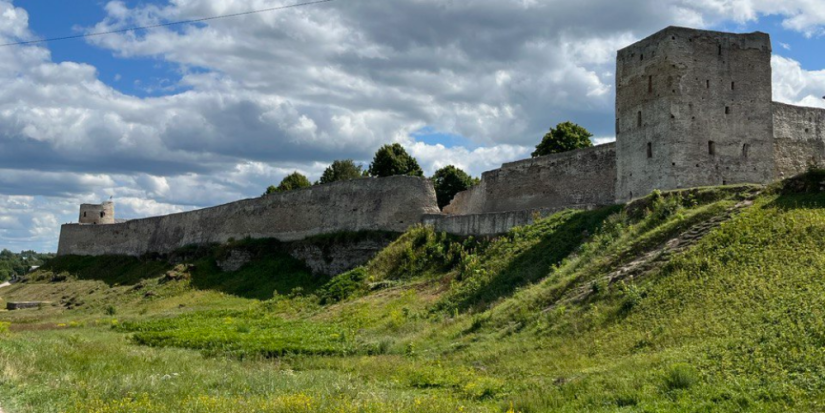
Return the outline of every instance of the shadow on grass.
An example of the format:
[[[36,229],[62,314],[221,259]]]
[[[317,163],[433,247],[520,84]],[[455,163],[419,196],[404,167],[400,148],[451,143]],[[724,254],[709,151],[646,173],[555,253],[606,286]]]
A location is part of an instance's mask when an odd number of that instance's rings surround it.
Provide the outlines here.
[[[329,280],[329,276],[313,274],[304,262],[294,258],[289,254],[283,244],[276,240],[248,240],[215,248],[211,254],[196,261],[191,271],[191,286],[204,290],[215,290],[245,298],[264,300],[273,298],[275,295],[308,294],[312,293]],[[249,255],[249,262],[236,271],[224,272],[218,267],[217,262],[226,259],[231,251],[242,251]]]
[[[63,256],[54,258],[41,268],[41,274],[45,279],[62,280],[70,275],[82,280],[99,280],[110,286],[135,285],[145,280],[160,278],[172,274],[174,279],[189,279],[192,287],[202,290],[213,290],[245,298],[265,300],[272,298],[277,294],[284,295],[300,292],[311,293],[330,279],[322,275],[315,275],[303,262],[292,257],[278,240],[245,240],[222,246],[213,246],[194,248],[184,248],[168,256],[147,256],[143,257],[113,256],[88,257],[84,256]],[[215,262],[225,259],[234,250],[245,251],[251,260],[238,271],[224,273]],[[176,263],[189,264],[182,267]]]
[[[125,256],[102,256],[98,257],[82,256],[59,256],[50,260],[40,268],[41,272],[51,272],[59,279],[61,275],[71,275],[83,280],[101,280],[110,286],[121,285],[134,285],[145,279],[158,278],[173,267],[164,261],[148,258],[140,258]]]
[[[56,257],[43,266],[40,273],[41,281],[61,280],[70,275],[82,280],[101,280],[110,286],[139,284],[142,280],[155,279],[169,275],[171,279],[189,279],[191,287],[202,290],[214,290],[244,298],[266,300],[278,295],[301,294],[311,294],[330,280],[327,275],[313,273],[304,262],[291,256],[289,251],[302,248],[314,248],[321,252],[321,259],[329,259],[334,249],[364,241],[386,245],[398,237],[398,233],[371,231],[346,232],[317,236],[293,243],[286,244],[274,239],[268,239],[232,241],[225,245],[213,245],[182,248],[168,255],[148,255],[141,257],[115,256],[88,257],[82,256],[66,256]],[[236,271],[223,272],[216,263],[226,260],[233,252],[244,254],[249,261]]]
[[[543,232],[538,242],[529,248],[517,254],[504,269],[497,272],[487,279],[478,281],[475,288],[455,299],[453,307],[463,310],[473,308],[480,310],[502,298],[512,295],[517,289],[540,280],[548,276],[552,268],[569,256],[593,234],[597,231],[608,217],[620,211],[623,206],[614,206],[591,211],[578,211],[560,219],[551,217],[546,221],[533,226],[534,230]],[[548,226],[552,220],[558,220]]]
[[[819,193],[784,194],[773,201],[765,206],[765,208],[775,208],[783,210],[802,209],[820,209],[825,208],[825,193],[821,192]]]

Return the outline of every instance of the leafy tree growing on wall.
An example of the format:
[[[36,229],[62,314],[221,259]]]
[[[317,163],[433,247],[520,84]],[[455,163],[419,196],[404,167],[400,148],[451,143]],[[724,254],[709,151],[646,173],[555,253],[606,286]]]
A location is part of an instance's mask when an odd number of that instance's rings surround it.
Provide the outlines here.
[[[348,180],[360,178],[364,175],[363,167],[360,165],[356,165],[353,160],[336,160],[324,171],[318,183],[321,184],[326,184],[338,181]]]
[[[472,177],[462,170],[452,165],[449,165],[436,171],[432,178],[438,202],[438,206],[442,209],[450,203],[457,193],[467,190],[478,183],[478,179]]]
[[[283,179],[278,186],[269,186],[265,194],[270,194],[278,192],[284,192],[302,188],[306,188],[312,186],[311,182],[303,175],[296,171]]]
[[[581,148],[592,147],[593,145],[590,139],[593,135],[583,127],[568,121],[560,124],[553,128],[545,135],[540,143],[536,146],[536,150],[532,153],[532,157],[536,157],[569,151]]]
[[[415,158],[409,155],[400,144],[396,143],[391,145],[386,145],[380,148],[376,153],[368,171],[370,176],[377,177],[385,177],[398,175],[423,176],[423,172]]]

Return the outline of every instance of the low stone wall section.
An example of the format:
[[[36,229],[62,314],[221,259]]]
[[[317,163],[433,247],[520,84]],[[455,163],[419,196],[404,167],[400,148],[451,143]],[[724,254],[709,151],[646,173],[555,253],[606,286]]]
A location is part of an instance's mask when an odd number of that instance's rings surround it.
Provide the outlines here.
[[[609,205],[614,203],[616,178],[616,157],[615,144],[611,143],[603,145],[504,164],[502,168],[484,173],[481,182],[470,190],[459,193],[443,211],[450,215],[472,215],[525,210],[585,207],[589,205]]]
[[[449,234],[461,236],[492,236],[504,234],[513,228],[533,224],[537,218],[543,218],[563,210],[572,208],[560,207],[558,208],[551,208],[468,215],[429,215],[424,217],[422,224],[432,226],[438,232],[445,232]],[[573,209],[591,210],[599,207],[601,205],[582,205]]]
[[[423,215],[439,213],[434,190],[430,182],[422,178],[400,176],[379,179],[368,178],[336,183],[270,195],[200,210],[109,225],[92,225],[66,224],[61,229],[58,255],[85,255],[89,256],[112,255],[140,256],[149,253],[168,253],[185,246],[224,243],[231,239],[252,239],[273,238],[283,241],[296,241],[315,235],[340,232],[375,231],[404,232],[409,226],[420,223]]]
[[[781,179],[788,178],[804,172],[811,166],[825,167],[825,109],[795,106],[774,102],[773,107],[776,178]]]

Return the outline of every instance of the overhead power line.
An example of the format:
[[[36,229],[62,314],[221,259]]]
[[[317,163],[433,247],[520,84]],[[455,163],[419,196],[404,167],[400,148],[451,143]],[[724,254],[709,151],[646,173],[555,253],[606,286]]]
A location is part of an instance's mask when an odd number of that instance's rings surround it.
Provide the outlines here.
[[[4,47],[42,43],[65,40],[85,38],[143,30],[203,22],[213,20],[249,15],[286,9],[332,2],[333,0],[318,0],[309,2],[287,5],[257,10],[195,19],[164,23],[153,25],[132,27],[123,29],[113,30],[60,37],[18,42],[4,44],[0,44],[0,47]]]

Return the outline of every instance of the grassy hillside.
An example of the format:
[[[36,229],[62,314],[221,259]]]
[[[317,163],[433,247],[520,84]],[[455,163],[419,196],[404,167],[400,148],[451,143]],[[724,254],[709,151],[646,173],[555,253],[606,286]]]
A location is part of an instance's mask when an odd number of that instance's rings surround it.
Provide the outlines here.
[[[365,266],[331,279],[313,277],[301,264],[282,255],[271,244],[236,245],[181,255],[175,262],[113,258],[61,258],[26,282],[0,291],[3,299],[39,299],[55,302],[40,309],[0,314],[0,403],[7,412],[447,412],[572,412],[821,411],[825,402],[825,210],[825,194],[819,192],[825,174],[814,173],[772,188],[740,187],[709,188],[653,195],[632,204],[591,211],[564,211],[495,239],[460,239],[421,228],[411,229]],[[255,260],[235,273],[220,273],[214,261],[233,247],[255,249]]]

